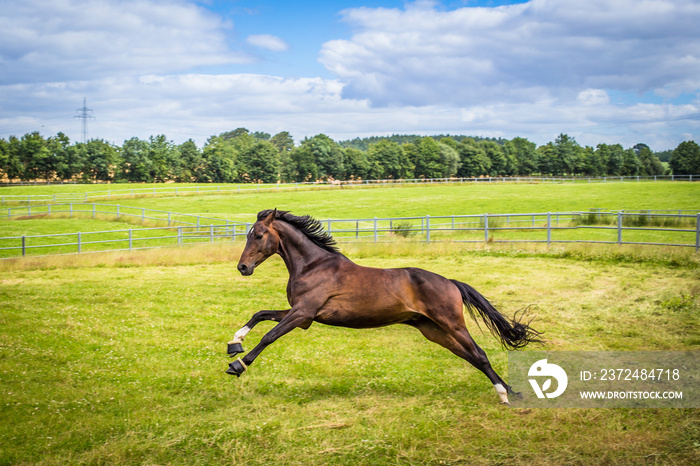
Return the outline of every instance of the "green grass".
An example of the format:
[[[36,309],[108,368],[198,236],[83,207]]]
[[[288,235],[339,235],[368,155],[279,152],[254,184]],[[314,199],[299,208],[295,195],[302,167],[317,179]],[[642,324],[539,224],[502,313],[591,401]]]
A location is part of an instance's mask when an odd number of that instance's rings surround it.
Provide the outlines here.
[[[411,329],[399,326],[363,331],[313,325],[308,331],[296,330],[268,348],[240,380],[226,375],[226,341],[258,309],[285,309],[286,269],[276,256],[261,266],[252,277],[241,277],[234,269],[242,244],[219,244],[177,248],[3,260],[0,266],[0,464],[621,464],[692,464],[700,462],[700,410],[624,409],[508,409],[499,405],[493,388],[482,374]],[[633,246],[488,244],[416,244],[413,237],[391,243],[341,246],[350,257],[365,265],[384,267],[419,266],[471,284],[508,314],[529,305],[550,350],[699,350],[700,257],[690,249]],[[699,209],[700,187],[697,183],[612,183],[608,184],[416,186],[385,188],[124,199],[119,204],[251,222],[259,210],[276,207],[325,219],[608,209]],[[0,236],[123,229],[134,225],[100,219],[60,218],[0,222]],[[480,333],[472,321],[467,324],[497,370],[507,378],[507,355],[490,335]],[[77,186],[8,188],[25,194],[76,191]],[[244,344],[249,350],[273,324],[259,324]],[[78,189],[105,190],[103,185]]]
[[[644,182],[639,183],[577,184],[487,184],[399,186],[384,188],[337,188],[325,191],[303,190],[291,192],[274,192],[158,198],[121,199],[122,210],[137,216],[121,218],[140,222],[141,209],[158,210],[159,214],[147,211],[148,216],[159,215],[165,219],[168,211],[243,222],[253,222],[257,212],[267,208],[276,207],[299,214],[310,214],[321,220],[363,218],[368,220],[359,223],[360,228],[371,229],[373,217],[432,216],[431,227],[447,229],[431,232],[431,240],[484,242],[483,230],[453,233],[450,219],[437,219],[441,215],[463,215],[575,211],[587,211],[593,208],[608,210],[657,209],[700,209],[700,183],[662,183]],[[532,222],[529,218],[490,217],[490,241],[518,240],[546,241],[546,232],[542,230],[529,231],[495,230],[499,227],[516,226],[546,227],[546,216],[540,215]],[[695,232],[646,231],[628,230],[623,233],[623,241],[695,245]],[[606,242],[617,242],[617,231],[613,228],[606,230],[580,228],[576,230],[557,230],[552,233],[553,241],[570,241],[591,240]],[[94,230],[77,228],[68,229],[68,224],[46,219],[33,221],[35,235]],[[355,233],[339,233],[340,228],[355,229],[356,221],[334,225],[335,236],[343,240],[355,240]],[[13,232],[23,229],[17,223],[0,220],[0,236],[16,236]],[[457,220],[456,227],[484,228],[482,219]],[[570,221],[553,217],[553,226],[568,226]],[[387,221],[378,225],[388,234],[395,227]],[[414,233],[408,237],[416,242],[425,240],[424,233]],[[589,222],[587,217],[577,224],[604,226],[599,221]],[[402,222],[418,228],[422,221],[417,219]],[[373,234],[367,231],[363,240],[373,240]],[[47,207],[34,207],[33,211],[45,211]],[[32,252],[48,254],[44,248]],[[97,210],[117,210],[102,206]],[[683,228],[692,229],[694,225],[686,224]],[[29,193],[35,187],[23,187]],[[46,190],[51,187],[36,187],[37,190]],[[636,226],[626,222],[625,227]]]
[[[321,219],[328,219],[416,216],[461,215],[491,213],[515,213],[575,211],[599,208],[610,210],[627,209],[700,209],[700,183],[649,183],[629,183],[553,185],[521,184],[408,186],[385,188],[338,188],[326,191],[304,191],[180,197],[130,200],[124,204],[153,209],[214,216],[237,221],[251,221],[258,211],[274,207],[300,214],[310,214]]]
[[[700,461],[700,412],[696,409],[511,409],[500,406],[493,388],[483,375],[442,348],[426,341],[413,329],[396,326],[372,330],[353,330],[313,325],[308,331],[296,330],[269,347],[240,379],[225,375],[227,341],[255,310],[285,308],[286,270],[277,256],[260,266],[252,277],[241,277],[234,268],[241,247],[218,244],[178,249],[0,261],[0,464],[575,464],[692,464]],[[404,244],[343,247],[349,256],[364,265],[386,267],[419,266],[471,284],[508,314],[529,304],[550,350],[698,350],[700,277],[697,258],[691,254],[672,264],[657,260],[650,249],[582,247],[553,249],[486,246],[474,249],[445,244],[422,247]],[[495,368],[507,378],[507,354],[492,336],[480,333],[472,321],[467,322],[476,340],[487,352]],[[250,333],[244,345],[249,350],[273,324],[263,322]]]
[[[403,216],[445,215],[497,213],[574,211],[598,208],[611,210],[628,209],[697,209],[700,196],[700,184],[683,182],[635,182],[631,183],[581,184],[518,184],[408,185],[385,188],[335,188],[322,191],[311,189],[275,192],[243,192],[239,194],[120,199],[118,203],[131,206],[187,213],[221,215],[230,220],[248,221],[257,211],[275,207],[300,213],[309,213],[324,218],[396,217]],[[1,188],[0,194],[48,194],[61,191],[84,192],[89,190],[163,188],[163,185],[78,185],[74,186],[46,186]]]

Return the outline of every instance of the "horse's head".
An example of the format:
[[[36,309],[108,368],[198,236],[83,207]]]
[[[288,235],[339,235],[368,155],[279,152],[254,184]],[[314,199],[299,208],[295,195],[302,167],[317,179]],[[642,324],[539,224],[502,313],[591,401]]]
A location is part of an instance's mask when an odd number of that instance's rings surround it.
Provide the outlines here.
[[[280,237],[273,227],[273,222],[277,213],[276,208],[265,217],[260,219],[253,225],[248,233],[246,245],[241,256],[237,267],[241,274],[245,276],[252,275],[255,268],[269,257],[277,252],[280,244]]]

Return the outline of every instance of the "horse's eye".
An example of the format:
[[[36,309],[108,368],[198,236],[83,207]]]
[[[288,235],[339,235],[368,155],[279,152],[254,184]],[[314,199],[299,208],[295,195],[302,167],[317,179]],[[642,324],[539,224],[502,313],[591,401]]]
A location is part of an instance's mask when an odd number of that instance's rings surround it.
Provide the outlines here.
[[[255,238],[258,240],[262,239],[263,235],[261,234],[256,234]]]

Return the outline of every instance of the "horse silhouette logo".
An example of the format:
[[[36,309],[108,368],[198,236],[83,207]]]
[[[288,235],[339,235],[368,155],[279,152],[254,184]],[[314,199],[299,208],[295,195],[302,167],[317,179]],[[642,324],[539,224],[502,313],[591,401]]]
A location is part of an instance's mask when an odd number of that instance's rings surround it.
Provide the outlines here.
[[[555,398],[561,395],[566,389],[568,382],[568,378],[566,373],[559,365],[548,363],[546,358],[533,363],[528,372],[528,377],[549,377],[543,381],[541,388],[536,379],[528,379],[534,391],[538,398]],[[552,382],[553,377],[557,382],[556,390],[550,392],[546,392],[551,388]]]

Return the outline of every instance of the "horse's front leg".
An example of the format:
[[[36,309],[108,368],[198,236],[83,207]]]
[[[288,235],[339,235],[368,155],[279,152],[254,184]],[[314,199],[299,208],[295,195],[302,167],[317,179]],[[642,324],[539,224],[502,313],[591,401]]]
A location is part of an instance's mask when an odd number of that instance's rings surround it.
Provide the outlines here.
[[[244,357],[236,360],[229,364],[229,368],[225,372],[229,374],[239,376],[250,366],[259,354],[268,346],[278,339],[292,330],[298,327],[306,329],[313,323],[313,317],[300,313],[289,313],[289,311],[278,311],[287,313],[274,328],[264,335],[259,344]]]
[[[238,354],[244,352],[242,345],[243,340],[251,329],[260,322],[265,321],[274,321],[279,322],[288,314],[290,310],[282,310],[278,311],[268,310],[261,310],[263,311],[256,312],[246,324],[234,334],[233,340],[228,343],[227,351],[230,357],[234,357]]]

